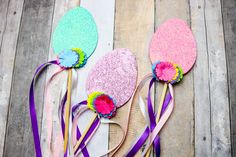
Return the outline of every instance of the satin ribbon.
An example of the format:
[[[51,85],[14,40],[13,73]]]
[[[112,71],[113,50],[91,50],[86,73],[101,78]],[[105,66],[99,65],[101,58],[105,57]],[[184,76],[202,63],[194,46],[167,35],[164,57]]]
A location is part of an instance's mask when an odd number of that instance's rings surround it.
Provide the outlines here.
[[[87,103],[88,102],[84,101],[80,103],[79,104],[74,106],[72,110],[73,110],[74,114],[77,109],[77,113],[74,115],[73,113],[72,133],[73,141],[73,145],[75,145],[76,141],[78,141],[81,137],[81,133],[77,131],[79,131],[78,126],[77,128],[79,116],[83,113],[88,110]],[[75,155],[79,153],[82,149],[82,153],[86,147],[85,147],[87,143],[85,142],[87,141],[91,138],[97,129],[100,124],[100,121],[98,117],[96,117],[95,122],[94,120],[91,126],[78,147],[74,152]],[[85,106],[80,106],[83,104]],[[75,132],[77,132],[77,133],[75,136]]]
[[[44,63],[37,68],[35,73],[34,74],[33,78],[31,82],[29,93],[29,107],[31,123],[32,127],[34,142],[36,157],[42,157],[42,153],[40,144],[40,140],[38,128],[37,117],[35,106],[34,93],[34,89],[35,81],[37,78],[46,67],[50,65],[58,65],[57,61],[55,60]]]
[[[161,118],[159,123],[155,125],[155,124],[153,121],[153,117],[155,117],[151,103],[150,90],[154,80],[152,79],[150,82],[149,86],[148,101],[147,108],[148,106],[148,113],[150,121],[150,129],[147,125],[145,128],[143,132],[136,142],[135,143],[129,150],[125,155],[125,156],[130,157],[134,156],[141,148],[148,138],[150,138],[145,150],[144,150],[143,154],[144,156],[150,146],[154,143],[155,153],[156,151],[156,156],[159,156],[160,154],[160,138],[158,135],[158,134],[160,130],[164,125],[171,113],[173,109],[174,103],[174,98],[172,85],[170,83],[169,85],[170,93],[169,91],[165,98],[165,99],[161,113]],[[140,91],[143,87],[145,83],[148,79],[152,77],[151,74],[145,76],[138,86],[135,92],[135,93]],[[133,97],[131,103],[132,104],[133,102]]]
[[[132,147],[126,155],[127,157],[131,157],[135,155],[141,148],[144,143],[145,143],[149,136],[152,131],[147,125],[145,128],[145,129],[141,135],[138,139],[137,141]],[[160,155],[160,137],[157,135],[155,139],[156,141],[157,139],[157,144],[155,145],[156,155]],[[165,99],[164,104],[166,105],[163,105],[162,113],[163,113],[168,105],[168,104],[170,101],[171,97],[170,93],[168,93]]]
[[[65,128],[64,113],[64,108],[66,103],[67,93],[68,92],[66,92],[61,102],[60,109],[59,108],[60,112],[58,112],[62,114],[60,114],[61,128],[61,129],[63,136],[64,139],[65,133]],[[73,106],[72,109],[72,122],[74,118],[74,115],[76,111],[79,107],[83,105],[84,106],[88,103],[85,101],[83,102],[82,102]],[[83,147],[82,152],[85,157],[89,157],[89,155],[88,151],[83,142],[80,144],[82,144],[81,147]],[[77,140],[81,137],[81,133],[78,127],[76,129],[77,134],[76,136]],[[67,157],[68,149],[67,150],[64,154],[64,157]]]
[[[52,111],[52,105],[49,100],[51,100],[49,93],[48,95],[49,91],[49,88],[51,83],[55,77],[56,76],[65,70],[65,69],[60,67],[49,79],[46,84],[45,91],[45,103],[44,107],[45,109],[44,113],[46,121],[45,124],[46,122],[46,127],[45,127],[47,130],[47,136],[46,140],[47,146],[50,146],[49,150],[50,149],[51,150],[54,148],[50,148],[52,147],[51,141],[52,129],[52,119],[49,119],[53,116],[51,115]],[[54,153],[54,151],[51,151],[51,156],[55,156],[56,155],[56,157],[59,156]],[[60,113],[59,111],[58,113]]]
[[[124,132],[125,132],[122,126],[118,123],[114,121],[102,118],[101,118],[97,116],[93,122],[92,123],[90,127],[82,140],[81,144],[76,147],[74,152],[75,156],[78,156],[80,152],[84,150],[87,147],[85,147],[89,142],[96,131],[101,123],[108,124],[115,124],[119,126],[121,128],[123,135],[121,139],[118,144],[113,147],[103,154],[97,156],[104,156],[114,151],[121,143],[124,139]],[[76,137],[75,132],[78,122],[78,120],[82,113],[83,113],[88,110],[88,107],[84,105],[84,106],[79,105],[82,104],[87,104],[87,101],[84,101],[76,105],[72,108],[72,110],[75,115],[72,116],[74,117],[73,120],[72,132],[73,140],[73,144],[76,145],[76,142],[80,140],[81,136],[81,133],[79,137],[80,138],[74,138]],[[77,130],[77,136],[78,134],[78,128]],[[77,113],[74,112],[77,110]],[[85,156],[84,153],[83,155]]]
[[[39,66],[34,74],[31,84],[29,94],[29,106],[31,122],[33,134],[36,157],[42,157],[42,153],[41,149],[40,140],[38,129],[37,116],[35,107],[34,92],[34,87],[35,81],[37,78],[46,67],[50,65],[57,65],[60,67],[57,61],[55,60],[51,61],[50,61]],[[66,100],[67,93],[67,91],[63,98],[59,107],[60,108],[59,110],[61,123],[61,127],[63,136],[64,139],[65,137],[65,127],[64,114],[64,110],[67,99]],[[46,107],[48,107],[47,104],[48,103],[47,99],[47,92],[49,84],[57,74],[58,74],[65,69],[61,69],[54,74],[52,76],[47,83],[45,92],[46,94]],[[87,149],[84,145],[80,146],[83,147],[82,152],[84,156],[89,157],[89,155]],[[80,134],[79,128],[77,128],[77,138],[79,138]],[[64,152],[64,157],[67,157],[68,147],[65,153]],[[85,104],[83,101],[81,104]]]
[[[150,124],[150,129],[152,132],[155,127],[156,125],[156,118],[153,107],[151,99],[151,87],[153,86],[154,82],[157,79],[153,78],[152,78],[149,85],[148,94],[147,105],[148,103],[148,109]],[[160,138],[158,135],[157,138],[156,137],[153,144],[156,154],[156,156],[159,157],[160,151]]]
[[[151,143],[152,143],[164,125],[167,121],[171,114],[174,108],[174,95],[173,88],[171,84],[168,84],[171,97],[171,99],[161,118],[160,119],[160,120],[157,125],[151,133],[150,135],[150,139]],[[150,146],[151,145],[147,146],[143,152],[145,154]]]

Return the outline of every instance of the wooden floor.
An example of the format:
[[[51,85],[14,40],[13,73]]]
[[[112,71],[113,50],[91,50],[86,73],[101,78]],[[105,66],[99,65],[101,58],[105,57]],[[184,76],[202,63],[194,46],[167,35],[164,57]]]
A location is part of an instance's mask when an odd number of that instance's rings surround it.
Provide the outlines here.
[[[151,65],[147,54],[149,42],[156,27],[169,18],[180,18],[187,21],[193,31],[198,47],[198,57],[194,69],[184,77],[184,81],[174,87],[176,98],[176,105],[174,112],[161,133],[161,157],[225,157],[236,156],[236,0],[230,0],[115,0],[81,0],[81,5],[89,10],[93,15],[97,24],[99,33],[99,43],[95,52],[84,69],[78,71],[78,89],[72,102],[86,98],[84,85],[88,72],[98,59],[113,48],[125,47],[130,49],[137,57],[139,73],[139,80],[146,74],[151,71]],[[59,20],[66,11],[78,5],[79,0],[0,0],[0,136],[0,156],[9,157],[35,157],[28,107],[28,90],[34,71],[38,65],[56,57],[52,52],[51,43],[51,34]],[[57,115],[57,107],[60,95],[60,89],[65,87],[65,73],[58,77],[50,87],[51,105],[56,108],[50,112],[46,112],[43,104],[45,83],[55,69],[51,68],[38,80],[36,87],[37,112],[41,131],[41,141],[44,157],[50,156],[49,147],[45,141],[47,137],[45,130],[46,117],[51,117],[51,125],[53,130],[52,141],[57,140],[57,136],[60,132],[60,127]],[[119,142],[121,134],[117,127],[104,125],[99,130],[88,147],[91,156],[96,157]],[[116,156],[120,157],[124,154],[145,125],[137,104],[132,107],[130,124],[126,141]],[[127,106],[123,106],[115,118],[120,121],[127,113]],[[58,146],[51,146],[54,153],[58,156]],[[159,86],[155,95],[159,95]]]

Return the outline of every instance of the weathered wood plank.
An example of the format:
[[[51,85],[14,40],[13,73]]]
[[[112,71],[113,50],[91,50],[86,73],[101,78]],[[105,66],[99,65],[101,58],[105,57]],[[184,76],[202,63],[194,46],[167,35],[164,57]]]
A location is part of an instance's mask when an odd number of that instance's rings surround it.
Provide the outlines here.
[[[210,96],[209,81],[210,77],[209,72],[208,54],[206,32],[205,24],[206,26],[205,19],[204,0],[197,1],[193,0],[190,0],[191,18],[191,27],[195,37],[197,44],[197,58],[196,63],[194,69],[194,89],[195,95],[194,93],[195,101],[194,99],[195,109],[195,156],[199,157],[204,156],[211,156],[211,107]]]
[[[0,113],[0,135],[5,135],[7,121],[7,117],[11,87],[13,70],[14,63],[16,50],[16,46],[18,37],[19,30],[21,18],[24,0],[21,0],[17,1],[10,1],[8,5],[6,7],[5,2],[9,1],[1,2],[0,16],[2,20],[1,19],[0,40],[1,45],[0,48],[0,101],[1,99],[0,108],[1,108]],[[5,136],[2,136],[2,138],[0,138],[0,156],[3,156],[3,153]],[[5,23],[4,30],[2,29],[3,23],[4,21]],[[4,13],[7,8],[6,16],[5,14],[3,17],[3,11]]]
[[[114,45],[115,48],[123,47],[128,48],[135,54],[137,60],[138,66],[138,81],[139,83],[143,76],[151,72],[151,63],[148,56],[148,48],[151,37],[154,31],[154,0],[141,0],[137,1],[133,0],[122,1],[116,0],[115,28],[115,32],[114,37],[115,38]],[[138,135],[141,133],[142,129],[145,125],[145,121],[139,108],[138,101],[135,101],[131,109],[129,125],[128,132],[126,139],[123,145],[116,155],[117,156],[121,156],[125,154],[127,150]],[[110,136],[109,147],[111,148],[119,142],[122,135],[121,131],[118,127],[111,125],[110,128]],[[122,124],[126,123],[125,120],[127,116],[128,106],[126,105],[118,109],[117,115],[113,118],[118,121]],[[147,89],[148,88],[144,89],[142,94],[143,98],[147,97]]]
[[[208,50],[209,60],[210,90],[211,110],[211,123],[212,145],[212,156],[219,157],[223,156],[226,157],[231,156],[230,128],[229,109],[228,90],[226,61],[223,29],[221,9],[221,5],[220,0],[207,0],[205,3],[205,11],[207,39]]]
[[[3,33],[6,27],[7,13],[8,5],[10,0],[1,0],[0,3],[1,4],[0,7],[0,20],[1,18],[0,23],[0,48],[1,46],[3,35]]]
[[[161,133],[161,152],[162,156],[167,157],[179,156],[184,157],[190,157],[194,156],[194,112],[193,75],[193,70],[186,75],[185,75],[182,82],[174,86],[175,96],[175,107],[173,113],[163,129]],[[179,18],[185,20],[190,24],[189,7],[188,0],[178,0],[180,1],[164,0],[166,1],[156,0],[156,25],[157,27],[166,20],[172,18]],[[160,91],[160,88],[157,89]]]
[[[76,98],[75,96],[76,101],[81,100],[83,100],[87,98],[87,94],[85,89],[86,81],[88,75],[91,69],[98,60],[107,53],[111,51],[113,48],[114,23],[115,15],[114,16],[115,10],[115,0],[101,0],[97,1],[91,0],[81,0],[81,6],[82,6],[88,9],[94,17],[96,23],[98,28],[98,44],[96,49],[94,53],[89,59],[87,64],[85,68],[81,69],[80,73],[79,71],[78,84],[77,89],[81,89],[77,91]],[[109,126],[105,124],[106,125],[101,125],[98,130],[93,137],[93,138],[87,147],[90,154],[90,156],[99,156],[103,154],[108,150],[109,132]],[[87,125],[81,123],[81,131],[83,127],[85,129]],[[87,121],[91,119],[91,116],[86,116],[83,118],[87,119]]]
[[[63,156],[63,142],[61,131],[61,125],[58,116],[58,106],[60,102],[60,98],[62,97],[64,93],[66,88],[67,76],[67,72],[63,72],[65,73],[60,73],[50,85],[48,90],[48,94],[46,95],[45,96],[45,100],[49,98],[49,102],[44,102],[42,117],[41,140],[42,154],[49,157],[54,156],[54,157],[59,156]],[[55,0],[54,13],[53,12],[52,27],[52,32],[50,38],[52,38],[53,32],[57,25],[59,21],[62,17],[68,10],[73,8],[79,5],[79,0],[66,1],[62,0]],[[50,44],[48,56],[48,61],[53,60],[58,57],[54,53],[52,47],[52,42],[50,42]],[[51,66],[47,72],[46,81],[47,83],[49,79],[54,73],[57,69],[57,67],[53,66]]]
[[[29,0],[25,0],[24,5],[21,24],[18,41],[14,69],[12,85],[12,90],[10,99],[10,103],[8,121],[5,146],[4,152],[4,156],[13,156],[17,157],[19,156],[30,157],[35,156],[35,152],[34,147],[30,121],[29,117],[28,102],[28,93],[30,82],[33,76],[34,71],[39,64],[46,61],[48,54],[49,40],[51,28],[51,24],[54,2],[53,0],[45,0],[41,1],[35,0],[31,1]],[[37,111],[39,126],[41,126],[41,112],[43,101],[43,89],[44,81],[45,77],[42,76],[39,80],[36,87],[36,94],[35,98],[37,103]],[[16,3],[13,0],[12,3]]]
[[[235,62],[236,60],[236,1],[232,0],[227,0],[229,1],[221,1],[222,6],[222,10],[224,26],[224,32],[225,42],[226,54],[228,69],[228,77],[230,100],[231,124],[231,131],[232,151],[232,156],[236,156],[236,106],[236,96],[235,98],[236,92],[236,70],[235,72],[236,66]]]
[[[93,16],[98,27],[99,38],[98,41],[98,45],[93,55],[89,59],[85,67],[77,70],[78,78],[78,84],[76,89],[75,87],[72,99],[72,105],[87,98],[87,94],[85,88],[85,83],[89,72],[95,63],[105,54],[112,50],[113,46],[113,40],[114,18],[114,9],[115,1],[113,0],[91,1],[93,0],[82,0],[80,3],[81,6],[89,10]],[[48,137],[46,130],[47,126],[47,120],[52,122],[53,130],[52,136],[53,150],[53,156],[57,156],[62,152],[58,151],[61,146],[58,146],[58,143],[62,143],[62,139],[57,140],[61,133],[60,127],[60,123],[58,119],[58,113],[57,109],[59,102],[59,97],[62,91],[58,88],[65,85],[67,76],[65,72],[64,74],[60,74],[57,79],[54,80],[50,86],[50,90],[48,94],[50,97],[50,105],[54,107],[50,114],[52,118],[48,118],[48,112],[46,112],[46,107],[44,110],[43,122],[42,127],[43,131],[42,132],[41,140],[43,148],[43,154],[46,156],[51,156],[49,147],[46,140]],[[92,141],[88,145],[88,149],[91,156],[95,156],[100,155],[107,151],[108,147],[108,125],[102,125],[93,137]],[[56,0],[55,4],[53,24],[53,31],[63,14],[70,9],[79,5],[79,0],[68,1]],[[88,115],[82,117],[84,122],[80,124],[81,131],[85,129],[87,125],[86,121],[89,121],[91,117]],[[53,52],[50,48],[49,59],[55,59],[56,57]],[[47,77],[47,81],[55,69],[55,68],[51,68],[48,72]],[[103,8],[102,10],[99,8]]]

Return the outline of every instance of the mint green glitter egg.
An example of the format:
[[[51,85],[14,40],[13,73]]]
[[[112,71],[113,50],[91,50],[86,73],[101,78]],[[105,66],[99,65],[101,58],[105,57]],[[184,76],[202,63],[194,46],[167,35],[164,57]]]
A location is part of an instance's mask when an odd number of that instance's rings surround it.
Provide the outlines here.
[[[52,41],[52,46],[55,54],[58,54],[64,50],[66,50],[74,48],[78,48],[82,49],[85,54],[86,54],[87,58],[93,53],[97,45],[98,39],[97,27],[95,22],[91,14],[84,8],[80,7],[76,7],[65,14],[59,22],[53,34]]]

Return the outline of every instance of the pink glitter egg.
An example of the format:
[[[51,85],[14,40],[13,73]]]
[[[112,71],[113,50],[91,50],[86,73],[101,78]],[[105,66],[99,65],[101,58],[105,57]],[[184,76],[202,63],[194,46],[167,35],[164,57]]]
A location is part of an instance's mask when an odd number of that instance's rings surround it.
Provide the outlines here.
[[[97,91],[105,93],[112,97],[116,102],[116,107],[119,107],[123,105],[129,100],[132,95],[133,91],[134,91],[137,79],[137,65],[135,57],[129,50],[124,48],[119,48],[121,49],[116,49],[107,54],[95,64],[94,68],[90,71],[86,84],[86,89],[88,94],[92,94],[90,93]]]
[[[161,25],[159,27],[153,36],[150,43],[149,48],[149,55],[152,63],[154,63],[158,61],[166,61],[178,64],[183,70],[184,74],[188,72],[191,69],[195,62],[196,58],[196,42],[192,33],[192,32],[186,22],[180,19],[172,19],[167,21]]]

